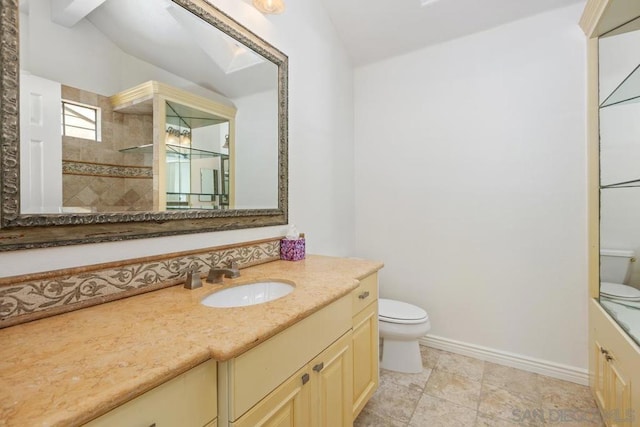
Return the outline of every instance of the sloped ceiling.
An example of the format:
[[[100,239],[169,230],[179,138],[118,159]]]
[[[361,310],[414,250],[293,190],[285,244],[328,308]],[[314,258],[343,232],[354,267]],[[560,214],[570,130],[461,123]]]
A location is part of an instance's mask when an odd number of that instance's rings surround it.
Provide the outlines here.
[[[333,22],[355,65],[363,65],[463,36],[495,27],[513,21],[554,9],[578,3],[585,3],[585,0],[322,0]]]
[[[275,88],[277,73],[277,67],[224,34],[173,3],[165,0],[108,0],[88,16],[93,25],[126,52],[141,59],[171,72],[199,85],[222,94],[230,98],[235,98]]]
[[[262,57],[169,0],[20,0],[21,12],[28,13],[30,1],[51,1],[51,21],[63,27],[72,28],[85,19],[122,51],[143,61],[191,82],[232,99],[277,88],[277,67]]]

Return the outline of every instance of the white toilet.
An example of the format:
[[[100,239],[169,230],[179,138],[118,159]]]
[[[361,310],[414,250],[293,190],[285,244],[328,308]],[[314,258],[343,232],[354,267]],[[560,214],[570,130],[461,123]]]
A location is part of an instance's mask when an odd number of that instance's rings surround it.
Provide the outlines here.
[[[627,284],[630,276],[631,264],[634,260],[635,255],[634,251],[624,250],[600,249],[600,296],[615,302],[626,303],[629,305],[640,305],[640,290]]]
[[[431,328],[430,320],[426,311],[414,305],[394,300],[381,298],[379,302],[379,334],[383,341],[383,347],[381,364],[382,368],[394,371],[408,373],[417,373],[422,372],[422,363],[418,340],[426,334]]]

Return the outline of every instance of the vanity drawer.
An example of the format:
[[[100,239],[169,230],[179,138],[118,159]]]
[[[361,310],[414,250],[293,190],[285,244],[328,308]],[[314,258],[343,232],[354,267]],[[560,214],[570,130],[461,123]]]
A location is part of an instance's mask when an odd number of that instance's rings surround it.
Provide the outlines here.
[[[347,295],[281,332],[254,348],[226,363],[229,381],[229,420],[234,421],[238,418],[351,328],[352,322],[351,297]]]
[[[199,365],[171,380],[110,411],[85,425],[90,427],[133,426],[177,426],[181,425],[198,426],[205,426],[217,417],[217,380],[216,361],[210,360]]]
[[[361,279],[358,287],[352,291],[352,303],[353,315],[355,315],[370,304],[378,299],[378,277],[377,273],[374,273],[362,279]]]

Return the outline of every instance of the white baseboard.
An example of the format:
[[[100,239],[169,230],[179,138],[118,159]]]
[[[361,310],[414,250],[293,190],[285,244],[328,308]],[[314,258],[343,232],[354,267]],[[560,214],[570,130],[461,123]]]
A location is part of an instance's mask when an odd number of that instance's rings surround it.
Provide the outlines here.
[[[443,350],[450,352],[472,357],[482,360],[523,370],[583,385],[589,385],[589,376],[587,370],[565,365],[542,360],[471,344],[432,335],[428,335],[419,340],[420,344],[430,347]]]

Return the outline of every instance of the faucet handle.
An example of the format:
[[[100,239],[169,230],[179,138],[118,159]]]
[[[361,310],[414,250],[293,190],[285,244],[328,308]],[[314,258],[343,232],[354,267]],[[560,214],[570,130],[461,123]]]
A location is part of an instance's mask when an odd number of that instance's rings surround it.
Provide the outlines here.
[[[187,270],[186,279],[184,287],[186,289],[192,289],[190,290],[196,289],[202,287],[201,278],[197,266],[192,266]]]

